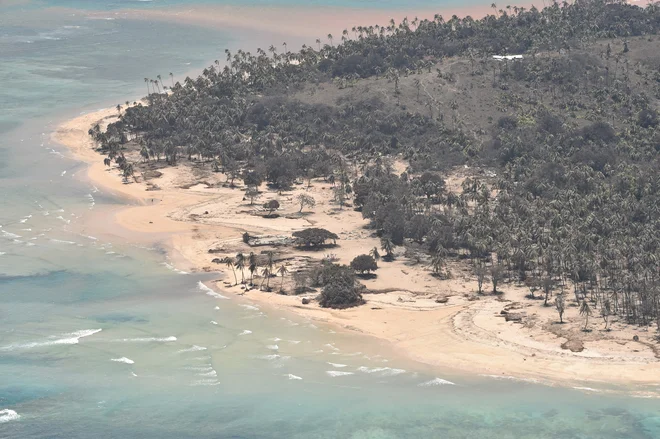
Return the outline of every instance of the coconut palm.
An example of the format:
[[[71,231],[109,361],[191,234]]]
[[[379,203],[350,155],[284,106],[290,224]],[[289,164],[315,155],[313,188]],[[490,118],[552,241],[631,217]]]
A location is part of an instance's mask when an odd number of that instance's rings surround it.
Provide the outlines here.
[[[381,238],[381,248],[386,254],[384,258],[382,259],[389,261],[393,260],[394,259],[394,255],[393,253],[394,249],[394,245],[392,241],[389,237],[385,237],[387,238]]]
[[[237,277],[235,269],[235,266],[233,258],[229,257],[226,257],[221,261],[224,262],[227,267],[232,269],[233,274],[235,278],[235,284],[233,285],[237,285],[238,283]]]
[[[288,273],[288,270],[286,266],[285,265],[281,265],[278,269],[277,271],[280,275],[282,279],[281,278],[281,282],[280,291],[283,291],[283,284],[285,275]]]
[[[254,275],[258,268],[258,263],[256,254],[252,252],[250,252],[248,259],[248,269],[250,273],[251,277],[250,278],[250,285],[253,285],[253,281]]]
[[[585,332],[587,329],[589,316],[592,314],[592,310],[589,304],[587,299],[586,298],[582,300],[579,310],[580,315],[585,317],[585,325],[583,329]]]
[[[235,258],[235,267],[241,271],[242,279],[241,283],[245,285],[244,268],[245,270],[246,260],[244,254],[240,253],[238,253]]]

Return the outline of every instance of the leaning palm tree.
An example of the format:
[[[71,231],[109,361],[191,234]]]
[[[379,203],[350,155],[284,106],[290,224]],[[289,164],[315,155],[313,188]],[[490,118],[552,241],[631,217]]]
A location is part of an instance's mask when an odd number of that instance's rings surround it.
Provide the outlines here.
[[[235,278],[235,285],[237,285],[238,284],[237,277],[235,270],[235,266],[234,261],[231,257],[226,257],[222,260],[228,268],[231,268]]]
[[[285,265],[281,265],[277,271],[277,273],[281,275],[282,280],[281,281],[280,292],[283,291],[283,284],[285,275],[288,273],[288,270]]]
[[[592,314],[592,310],[586,298],[581,301],[582,302],[580,306],[579,313],[581,316],[585,316],[585,326],[583,330],[586,331],[587,329],[589,316]]]
[[[241,284],[245,284],[244,272],[246,260],[244,255],[241,253],[236,254],[235,263],[236,268],[237,268],[241,270],[242,279]]]

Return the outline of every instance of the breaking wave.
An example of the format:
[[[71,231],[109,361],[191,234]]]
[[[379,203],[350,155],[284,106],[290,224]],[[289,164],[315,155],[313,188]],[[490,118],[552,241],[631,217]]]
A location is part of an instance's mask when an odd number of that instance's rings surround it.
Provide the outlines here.
[[[20,415],[15,411],[10,409],[2,409],[4,410],[0,410],[0,423],[4,423],[19,419]]]
[[[417,386],[422,387],[442,386],[444,385],[455,385],[455,383],[439,378],[435,378],[431,380],[423,383],[421,383]]]
[[[102,331],[102,329],[91,329],[89,330],[82,330],[71,333],[63,334],[59,336],[50,336],[51,339],[47,341],[35,342],[19,344],[13,344],[0,348],[0,350],[7,351],[18,349],[30,349],[40,347],[59,345],[67,345],[78,344],[80,339],[86,337],[90,336]],[[63,337],[61,338],[54,338],[56,337]]]

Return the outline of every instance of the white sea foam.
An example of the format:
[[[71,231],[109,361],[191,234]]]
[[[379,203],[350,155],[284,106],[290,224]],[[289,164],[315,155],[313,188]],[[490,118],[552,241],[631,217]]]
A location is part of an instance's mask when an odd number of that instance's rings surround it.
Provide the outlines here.
[[[297,344],[301,343],[301,341],[295,340],[288,340],[289,343],[293,344]]]
[[[268,349],[273,350],[279,350],[279,346],[277,345],[269,345],[265,347]]]
[[[214,309],[215,310],[219,310],[220,309],[219,306],[215,306]]]
[[[64,240],[54,239],[49,240],[52,242],[61,243],[72,245],[72,244],[76,244],[76,242]]]
[[[137,377],[138,375],[131,371],[131,373],[133,377]]]
[[[207,348],[202,346],[194,345],[192,347],[184,349],[177,351],[179,353],[184,353],[202,351],[207,350]]]
[[[369,374],[376,373],[383,376],[395,376],[407,372],[403,369],[398,369],[387,367],[383,367],[369,368],[364,366],[358,367],[358,371]]]
[[[23,236],[16,234],[2,230],[2,235],[8,238],[19,238]]]
[[[215,386],[220,384],[220,382],[216,379],[205,379],[201,380],[198,380],[191,383],[192,386]]]
[[[302,380],[302,378],[298,376],[292,374],[288,374],[283,376],[288,377],[289,380]]]
[[[248,330],[244,330],[238,335],[247,335],[252,334],[252,331]]]
[[[7,254],[5,253],[7,252],[0,252],[0,256],[3,255]]]
[[[336,363],[328,362],[326,363],[336,368],[343,368],[348,366],[346,364],[342,364]]]
[[[20,416],[16,411],[9,409],[4,409],[0,410],[0,423],[4,423],[12,421],[17,420],[21,417]]]
[[[335,351],[339,351],[338,347],[337,349],[333,344],[325,344],[324,346],[329,348]]]
[[[110,361],[117,362],[128,364],[134,364],[134,361],[126,357],[123,357],[119,358],[114,358]]]
[[[210,323],[214,325],[218,325],[218,322],[214,321],[210,321]]]
[[[207,372],[213,370],[213,367],[209,365],[210,366],[188,366],[183,368],[184,370],[188,370],[200,372]]]
[[[240,306],[246,309],[251,310],[257,311],[260,309],[257,307],[252,305],[242,304]]]
[[[282,358],[279,354],[271,354],[269,355],[264,355],[255,357],[255,358],[260,359],[270,360],[274,360]]]
[[[197,374],[198,376],[207,377],[217,377],[217,373],[215,370],[211,370],[207,372],[201,372]]]
[[[276,337],[268,339],[274,342],[278,342],[282,340],[282,339],[278,337]]]
[[[418,386],[423,387],[441,386],[446,385],[455,385],[455,383],[439,378],[435,378],[431,380],[423,383],[418,384]]]
[[[332,377],[336,377],[343,376],[351,375],[355,374],[353,372],[337,371],[331,370],[333,371],[326,371],[326,375],[327,374]]]
[[[66,170],[61,173],[61,177],[62,177],[68,172]]]
[[[228,299],[228,297],[226,297],[216,292],[202,283],[201,281],[198,281],[198,287],[201,291],[205,292],[208,295],[215,298],[222,299]]]
[[[87,337],[102,331],[102,329],[92,329],[88,330],[82,330],[71,333],[63,334],[59,336],[51,336],[48,341],[35,342],[20,344],[13,344],[0,348],[0,351],[11,351],[17,349],[31,349],[37,347],[41,347],[59,345],[65,345],[78,344],[81,338]],[[63,337],[61,338],[55,338],[57,337]]]
[[[119,342],[170,342],[177,341],[177,338],[174,336],[170,336],[168,337],[161,337],[163,338],[156,337],[134,338],[127,338],[114,340],[114,341]]]
[[[588,387],[573,387],[574,389],[579,390],[593,392],[601,392],[600,390]]]

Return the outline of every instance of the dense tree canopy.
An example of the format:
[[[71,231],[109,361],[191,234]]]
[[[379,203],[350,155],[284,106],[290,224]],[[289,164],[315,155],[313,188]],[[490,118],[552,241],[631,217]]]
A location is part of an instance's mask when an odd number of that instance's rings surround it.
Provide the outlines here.
[[[397,25],[359,27],[341,43],[270,55],[264,51],[227,53],[227,66],[210,66],[200,77],[176,84],[168,94],[151,93],[147,104],[126,108],[118,122],[89,131],[105,154],[123,168],[126,179],[134,172],[122,153],[127,146],[139,147],[142,158],[172,164],[187,158],[226,173],[231,180],[240,175],[248,187],[264,181],[280,192],[311,178],[322,178],[334,186],[337,202],[342,208],[348,197],[391,251],[394,246],[414,244],[432,256],[436,268],[448,257],[470,258],[480,273],[543,286],[547,297],[557,291],[572,290],[575,298],[639,324],[660,323],[660,121],[660,58],[655,40],[660,26],[660,7],[655,3],[643,8],[616,1],[584,0],[561,6],[557,2],[541,10],[515,7],[480,20],[462,18],[405,21]],[[322,304],[359,303],[363,299],[345,272],[333,286],[324,286]],[[318,247],[339,237],[326,230],[312,228],[293,233],[300,247]],[[318,83],[365,92],[331,102],[314,100]],[[493,62],[491,54],[524,53],[520,62]],[[463,176],[450,187],[447,175],[466,168],[484,171]],[[405,159],[410,168],[396,172],[387,157]],[[457,78],[451,69],[463,62],[470,66],[464,78]],[[429,76],[455,94],[433,92]],[[312,202],[301,198],[300,209]]]

